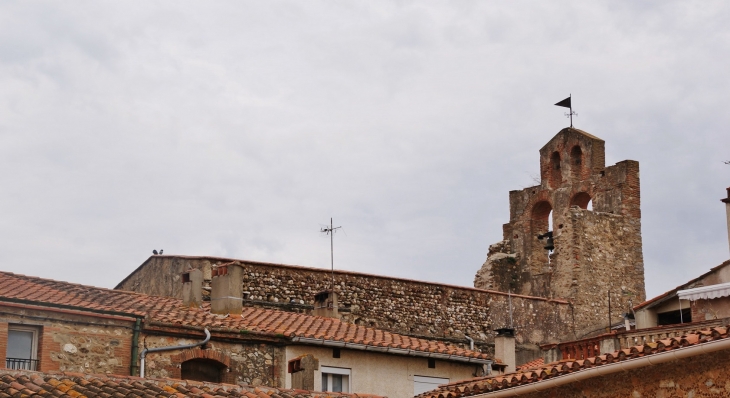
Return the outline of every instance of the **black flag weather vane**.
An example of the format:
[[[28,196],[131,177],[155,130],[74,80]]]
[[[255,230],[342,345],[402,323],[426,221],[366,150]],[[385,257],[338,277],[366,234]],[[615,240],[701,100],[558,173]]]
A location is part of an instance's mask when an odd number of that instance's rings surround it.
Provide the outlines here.
[[[569,94],[571,95],[567,98],[553,105],[570,108],[570,112],[565,114],[565,116],[570,118],[570,127],[573,128],[572,116],[575,115],[577,116],[577,112],[576,114],[572,109],[572,105],[571,100],[572,94]]]

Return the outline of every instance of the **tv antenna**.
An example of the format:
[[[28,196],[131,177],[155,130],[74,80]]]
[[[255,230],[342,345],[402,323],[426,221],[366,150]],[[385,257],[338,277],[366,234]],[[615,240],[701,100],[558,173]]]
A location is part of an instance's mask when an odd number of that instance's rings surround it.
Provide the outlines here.
[[[328,227],[321,228],[320,232],[324,233],[330,236],[331,246],[331,270],[332,282],[331,289],[334,294],[334,276],[333,253],[333,238],[334,234],[338,229],[342,228],[341,226],[333,227],[333,221],[331,217],[330,222],[330,226]]]

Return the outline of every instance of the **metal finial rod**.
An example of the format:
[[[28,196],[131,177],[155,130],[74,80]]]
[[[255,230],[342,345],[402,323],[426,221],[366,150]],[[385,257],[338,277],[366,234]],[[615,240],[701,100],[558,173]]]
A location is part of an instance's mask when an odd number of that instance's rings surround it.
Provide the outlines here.
[[[334,293],[334,285],[335,283],[334,278],[334,274],[333,247],[333,237],[334,233],[336,230],[341,228],[341,226],[335,227],[333,227],[333,220],[331,217],[330,221],[330,225],[329,228],[324,228],[320,231],[330,235],[331,245],[331,275],[332,281],[331,288]]]

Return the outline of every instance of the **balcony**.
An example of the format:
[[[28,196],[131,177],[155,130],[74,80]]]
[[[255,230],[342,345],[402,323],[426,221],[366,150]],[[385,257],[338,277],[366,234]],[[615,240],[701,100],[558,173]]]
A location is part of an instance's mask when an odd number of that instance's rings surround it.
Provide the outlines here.
[[[10,369],[19,370],[29,370],[34,371],[38,370],[38,360],[34,359],[10,358],[6,358],[6,368]]]

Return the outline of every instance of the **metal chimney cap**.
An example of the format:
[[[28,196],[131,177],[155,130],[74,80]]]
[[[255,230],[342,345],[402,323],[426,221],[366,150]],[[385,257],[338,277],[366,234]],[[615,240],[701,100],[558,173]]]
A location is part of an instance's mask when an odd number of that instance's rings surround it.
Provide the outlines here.
[[[495,330],[497,333],[497,337],[514,337],[514,335],[515,329],[509,328],[500,328]]]

